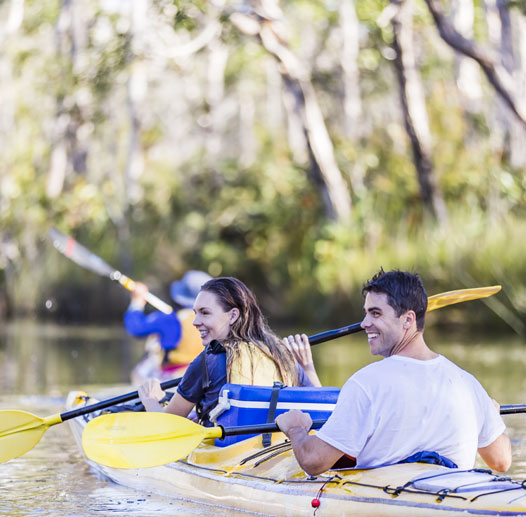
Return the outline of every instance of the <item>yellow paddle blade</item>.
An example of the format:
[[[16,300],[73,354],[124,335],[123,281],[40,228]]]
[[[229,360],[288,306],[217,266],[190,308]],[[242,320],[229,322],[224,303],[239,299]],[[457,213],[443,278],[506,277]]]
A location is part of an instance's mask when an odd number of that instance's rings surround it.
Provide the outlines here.
[[[82,445],[87,458],[100,464],[111,467],[127,469],[159,466],[183,458],[199,445],[204,438],[221,437],[223,431],[218,427],[206,428],[191,421],[186,418],[159,412],[148,412],[142,413],[126,412],[102,415],[89,422],[82,435]]]
[[[500,291],[502,287],[499,285],[486,287],[461,289],[438,294],[428,298],[428,305],[427,312],[437,309],[450,305],[462,302],[488,297]]]
[[[0,463],[1,463],[20,456],[35,446],[40,440],[42,436],[49,426],[60,422],[60,415],[56,415],[43,419],[28,412],[17,410],[0,410]]]

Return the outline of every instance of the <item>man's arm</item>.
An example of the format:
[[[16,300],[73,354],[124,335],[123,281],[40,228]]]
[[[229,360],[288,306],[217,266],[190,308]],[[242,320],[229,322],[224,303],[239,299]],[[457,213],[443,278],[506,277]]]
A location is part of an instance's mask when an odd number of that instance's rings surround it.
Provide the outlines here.
[[[511,444],[508,436],[503,433],[493,442],[489,445],[478,449],[479,454],[488,466],[493,470],[500,472],[505,472],[510,468],[512,460]]]
[[[298,410],[293,410],[281,415],[276,418],[276,423],[281,430],[290,439],[294,454],[299,464],[307,474],[314,476],[324,472],[331,468],[344,453],[313,435],[308,434],[312,421],[309,415]]]

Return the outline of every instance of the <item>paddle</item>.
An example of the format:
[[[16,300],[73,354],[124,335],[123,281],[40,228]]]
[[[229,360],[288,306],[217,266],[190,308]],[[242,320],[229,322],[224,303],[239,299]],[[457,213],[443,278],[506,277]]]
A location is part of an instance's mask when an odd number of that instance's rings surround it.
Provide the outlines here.
[[[166,413],[116,413],[103,415],[90,421],[85,428],[82,437],[82,445],[87,458],[108,467],[128,469],[158,466],[184,458],[206,438],[223,438],[234,435],[257,434],[280,431],[277,425],[272,423],[230,427],[204,427],[182,417]],[[501,414],[526,413],[526,404],[512,406],[501,406]],[[316,429],[322,426],[327,420],[314,420],[311,429]]]
[[[34,447],[40,440],[47,429],[52,426],[68,420],[138,398],[138,392],[135,391],[87,406],[43,418],[37,416],[25,411],[17,410],[0,410],[0,463],[20,456]],[[160,385],[163,390],[177,386],[181,379],[179,378],[164,382]]]
[[[89,459],[106,466],[127,469],[159,466],[185,457],[206,438],[222,438],[233,435],[269,433],[281,431],[275,423],[229,427],[204,427],[186,418],[166,413],[150,412],[152,413],[114,413],[95,418],[88,423],[82,434],[82,444],[85,454]],[[321,427],[326,420],[313,421],[313,429]]]
[[[517,404],[515,405],[501,405],[500,408],[500,414],[502,415],[515,414],[522,413],[526,413],[526,404]]]
[[[499,285],[487,287],[462,289],[442,293],[428,297],[428,305],[427,312],[428,312],[454,304],[488,297],[500,291],[502,287]],[[338,329],[326,331],[309,337],[310,344],[313,345],[362,331],[361,323],[356,323]]]
[[[17,410],[0,410],[0,463],[20,456],[34,447],[40,440],[47,429],[52,426],[73,418],[87,414],[138,398],[138,392],[134,391],[124,395],[113,398],[85,407],[52,416],[41,418],[28,412]],[[501,286],[467,289],[452,291],[431,296],[429,300],[428,311],[443,307],[452,304],[490,296],[500,290]],[[326,331],[309,337],[310,345],[315,345],[350,334],[361,331],[360,322],[342,328]],[[161,383],[162,390],[177,386],[182,378],[178,378]]]
[[[99,257],[91,252],[71,237],[64,234],[55,228],[50,228],[48,233],[56,249],[70,259],[79,265],[91,271],[117,282],[129,291],[135,291],[135,282],[131,279],[105,262]],[[173,312],[172,307],[148,291],[146,297],[146,301],[161,312],[168,314]]]

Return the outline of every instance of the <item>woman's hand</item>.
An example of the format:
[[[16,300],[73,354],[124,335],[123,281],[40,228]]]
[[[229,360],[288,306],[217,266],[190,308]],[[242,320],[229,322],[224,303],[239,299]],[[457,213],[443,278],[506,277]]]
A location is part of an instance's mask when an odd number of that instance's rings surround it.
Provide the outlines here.
[[[165,392],[161,388],[159,380],[155,379],[149,379],[139,386],[138,391],[139,396],[142,402],[145,407],[146,411],[151,411],[162,412],[163,410],[159,402],[165,396]]]
[[[300,364],[314,386],[321,387],[321,383],[318,377],[313,361],[310,343],[306,334],[297,334],[283,338],[283,343],[292,353],[296,361]]]
[[[296,361],[306,370],[310,367],[314,369],[314,367],[310,344],[306,334],[297,334],[283,338],[283,342],[287,348],[291,351]]]

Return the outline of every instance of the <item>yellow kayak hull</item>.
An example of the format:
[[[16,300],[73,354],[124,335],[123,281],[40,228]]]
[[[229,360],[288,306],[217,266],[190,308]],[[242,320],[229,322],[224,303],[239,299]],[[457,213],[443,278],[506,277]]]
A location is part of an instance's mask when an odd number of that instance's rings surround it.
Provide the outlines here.
[[[98,471],[116,483],[165,496],[205,503],[261,515],[312,516],[314,509],[311,503],[316,498],[320,503],[315,516],[446,516],[473,515],[526,515],[526,488],[510,482],[483,482],[479,490],[461,491],[446,491],[433,488],[417,489],[410,481],[420,477],[430,478],[419,483],[432,483],[437,475],[452,477],[451,469],[427,464],[404,464],[365,470],[350,469],[327,472],[313,479],[309,478],[298,465],[282,433],[274,433],[271,448],[263,449],[260,437],[254,437],[226,447],[218,447],[204,442],[185,459],[159,467],[127,470],[111,468],[88,461]],[[79,392],[71,392],[68,398],[68,409],[96,402]],[[77,418],[69,421],[73,433],[80,446],[83,427],[87,424],[86,418]],[[459,476],[472,475],[474,484],[484,475],[458,472]]]

